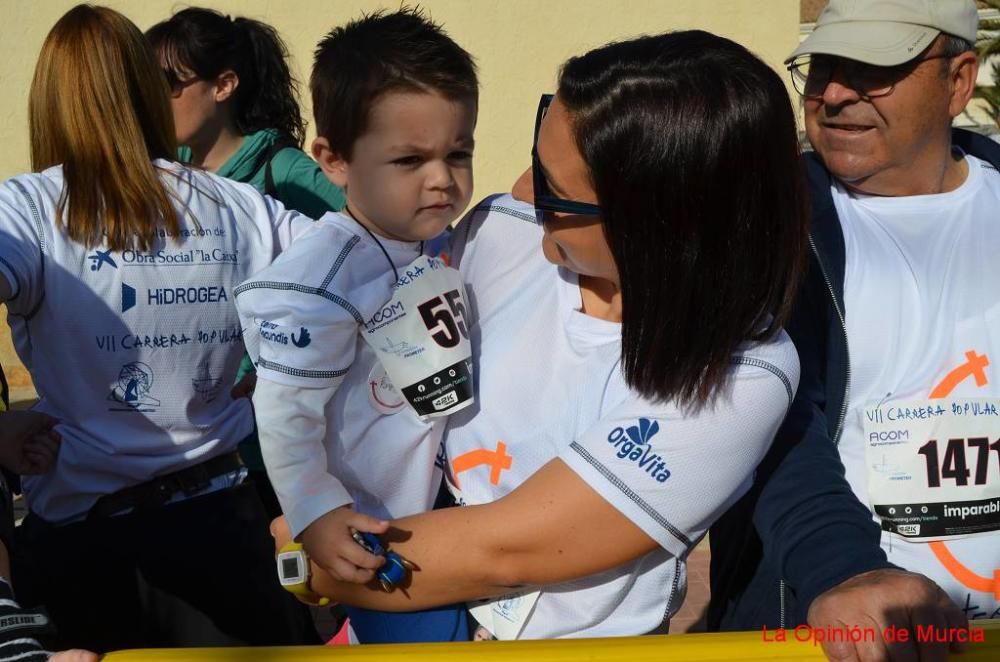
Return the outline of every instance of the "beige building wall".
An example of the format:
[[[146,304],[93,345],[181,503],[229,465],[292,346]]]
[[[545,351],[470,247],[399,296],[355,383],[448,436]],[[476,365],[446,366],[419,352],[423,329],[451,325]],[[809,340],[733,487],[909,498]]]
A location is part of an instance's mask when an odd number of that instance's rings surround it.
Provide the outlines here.
[[[477,59],[481,78],[481,106],[477,131],[475,200],[492,192],[508,190],[515,177],[527,167],[535,109],[539,95],[554,88],[558,65],[568,57],[609,41],[668,30],[700,28],[740,41],[780,71],[782,58],[796,46],[799,30],[800,0],[423,0],[419,4]],[[34,64],[42,41],[54,22],[76,2],[69,0],[0,0],[0,50],[0,82],[4,90],[0,103],[0,177],[5,178],[28,170],[27,97]],[[287,42],[299,80],[307,82],[313,45],[332,27],[379,7],[398,8],[398,2],[309,0],[205,0],[204,5],[235,15],[245,15],[273,24]],[[104,3],[124,13],[143,30],[188,4],[168,0],[108,0]],[[0,361],[17,387],[16,398],[32,397],[26,375],[15,368],[5,326],[0,334]],[[306,86],[302,86],[305,115],[311,117]]]

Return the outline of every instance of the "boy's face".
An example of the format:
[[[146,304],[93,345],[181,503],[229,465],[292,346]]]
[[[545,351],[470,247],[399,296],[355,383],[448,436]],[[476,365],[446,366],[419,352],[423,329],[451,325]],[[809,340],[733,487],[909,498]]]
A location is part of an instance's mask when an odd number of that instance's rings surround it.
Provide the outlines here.
[[[389,92],[378,99],[371,108],[367,131],[355,141],[350,162],[330,151],[328,142],[320,136],[313,144],[313,154],[331,180],[346,190],[348,208],[354,217],[373,232],[386,238],[408,241],[428,240],[440,234],[469,204],[473,186],[472,163],[477,107],[473,101],[451,101],[435,93],[411,92]]]

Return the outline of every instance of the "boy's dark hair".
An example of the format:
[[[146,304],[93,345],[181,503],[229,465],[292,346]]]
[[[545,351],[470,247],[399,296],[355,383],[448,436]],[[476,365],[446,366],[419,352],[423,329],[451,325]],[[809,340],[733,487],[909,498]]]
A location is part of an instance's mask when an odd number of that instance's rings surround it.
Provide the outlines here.
[[[233,119],[238,130],[244,135],[267,129],[276,129],[293,139],[301,147],[305,134],[305,126],[297,103],[296,82],[287,65],[287,48],[275,29],[266,23],[243,17],[233,19],[214,10],[198,7],[191,7],[176,13],[169,19],[152,26],[145,34],[176,81],[181,68],[187,68],[202,80],[212,80],[229,68],[239,77],[239,84],[233,96]]]
[[[478,102],[478,83],[476,66],[471,55],[452,40],[440,26],[426,17],[420,8],[404,8],[391,13],[380,10],[332,30],[317,46],[310,83],[317,134],[327,139],[333,152],[346,160],[350,159],[354,143],[366,130],[372,106],[381,95],[391,91],[435,92],[449,100]]]
[[[794,115],[783,81],[773,70],[739,44],[699,30],[639,38],[602,47],[568,61],[561,72],[557,93],[570,114],[578,148],[589,169],[601,209],[603,227],[619,271],[623,304],[622,365],[627,384],[647,397],[696,405],[708,402],[727,381],[733,356],[744,342],[771,339],[788,317],[807,256],[807,200]]]

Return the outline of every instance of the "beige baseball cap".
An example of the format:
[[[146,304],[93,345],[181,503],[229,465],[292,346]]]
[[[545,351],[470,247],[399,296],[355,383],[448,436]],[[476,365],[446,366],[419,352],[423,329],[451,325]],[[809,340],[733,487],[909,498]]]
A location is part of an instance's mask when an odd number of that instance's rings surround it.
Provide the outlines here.
[[[784,62],[790,62],[799,56],[809,54],[829,54],[880,66],[891,66],[903,63],[917,57],[941,32],[960,37],[975,44],[978,20],[975,0],[831,0],[818,19],[814,30]]]

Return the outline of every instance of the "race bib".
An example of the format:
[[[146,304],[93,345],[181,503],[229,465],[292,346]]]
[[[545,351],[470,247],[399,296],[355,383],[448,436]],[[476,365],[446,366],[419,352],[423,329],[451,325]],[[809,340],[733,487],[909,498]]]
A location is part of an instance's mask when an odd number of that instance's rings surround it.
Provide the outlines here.
[[[469,339],[465,289],[459,272],[447,266],[439,258],[420,256],[403,270],[393,289],[393,297],[363,325],[362,335],[376,353],[389,379],[421,418],[449,415],[473,403],[471,348]]]
[[[497,598],[466,603],[469,611],[480,627],[476,631],[474,639],[487,639],[512,640],[517,639],[525,624],[532,612],[541,592],[536,590],[510,594]],[[446,478],[446,483],[457,503],[464,505],[476,505],[450,480]]]
[[[881,521],[882,528],[913,541],[946,540],[1000,531],[1000,398],[947,398],[922,401],[894,402],[867,407],[863,413],[870,506]]]

